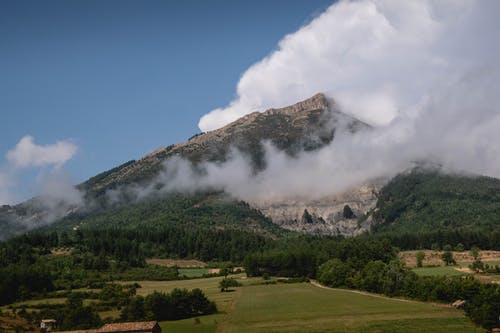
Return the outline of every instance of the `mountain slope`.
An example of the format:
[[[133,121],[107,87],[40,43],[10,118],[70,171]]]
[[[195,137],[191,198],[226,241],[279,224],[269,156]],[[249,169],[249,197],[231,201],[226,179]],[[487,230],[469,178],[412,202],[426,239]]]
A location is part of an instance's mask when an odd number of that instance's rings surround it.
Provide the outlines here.
[[[271,142],[276,148],[293,156],[304,150],[314,150],[332,141],[338,126],[344,126],[353,132],[369,126],[362,122],[347,115],[335,110],[333,102],[328,100],[323,94],[318,94],[306,100],[284,108],[251,113],[219,129],[193,136],[188,141],[181,143],[159,148],[136,161],[130,161],[116,168],[92,178],[79,186],[91,193],[99,194],[110,188],[125,184],[146,182],[160,171],[165,160],[174,156],[184,158],[195,164],[202,162],[223,162],[229,157],[232,149],[236,149],[249,157],[253,167],[256,171],[265,168],[264,151],[264,142]]]
[[[488,230],[492,231],[500,227],[500,180],[488,177],[445,174],[435,170],[415,169],[410,172],[400,174],[391,180],[380,192],[374,217],[377,222],[373,227],[374,232],[381,232],[388,231],[401,232],[405,231],[414,232],[462,228]]]
[[[52,204],[50,208],[57,207],[59,213],[52,220],[71,214],[75,216],[86,216],[96,210],[103,212],[110,209],[124,209],[125,205],[116,208],[110,194],[110,190],[115,190],[123,203],[134,206],[138,198],[127,197],[127,185],[142,186],[149,185],[155,176],[168,165],[168,159],[172,157],[184,158],[195,165],[205,162],[225,162],[235,150],[247,156],[255,173],[265,168],[264,145],[268,141],[279,150],[284,151],[291,157],[303,151],[315,150],[334,140],[336,130],[341,127],[353,132],[369,126],[343,113],[336,111],[334,103],[321,94],[287,107],[249,114],[222,128],[193,136],[186,142],[159,148],[138,160],[132,160],[91,178],[77,187],[85,195],[85,204],[79,206],[60,203]],[[6,207],[0,211],[0,227],[2,231],[0,238],[7,238],[10,234],[25,232],[31,228],[46,225],[52,215],[39,204],[41,200],[35,198],[19,205]],[[170,199],[164,199],[166,207]],[[238,205],[237,201],[232,201],[233,205]]]
[[[247,231],[274,238],[283,234],[283,230],[274,224],[260,212],[244,202],[228,199],[221,193],[210,193],[206,192],[187,195],[176,193],[160,197],[155,197],[140,201],[127,203],[121,203],[87,212],[69,215],[48,228],[64,231],[83,229],[93,229],[106,228],[129,229],[153,228],[168,226],[181,226],[185,228],[201,229],[233,230]]]
[[[274,199],[270,201],[245,203],[232,199],[217,189],[188,194],[170,193],[166,195],[153,191],[145,197],[134,191],[148,185],[155,189],[165,185],[160,182],[152,182],[156,175],[170,164],[169,158],[178,157],[186,159],[202,171],[203,162],[225,162],[236,149],[248,157],[255,174],[266,168],[264,153],[266,141],[291,156],[297,156],[300,152],[318,149],[333,141],[338,130],[346,130],[353,134],[370,126],[336,110],[335,104],[320,93],[309,99],[284,108],[251,113],[217,130],[196,135],[185,142],[160,148],[138,160],[132,160],[91,178],[77,187],[85,195],[85,203],[79,206],[53,202],[50,210],[44,209],[43,200],[36,198],[15,206],[0,207],[0,239],[64,218],[54,227],[66,229],[81,227],[99,227],[105,224],[119,228],[152,226],[156,224],[196,224],[204,228],[246,230],[275,238],[284,232],[281,228],[310,234],[355,236],[371,229],[375,232],[410,231],[462,228],[498,228],[500,212],[500,180],[483,177],[445,176],[433,171],[414,170],[400,175],[384,186],[384,180],[377,180],[346,192],[320,198]]]

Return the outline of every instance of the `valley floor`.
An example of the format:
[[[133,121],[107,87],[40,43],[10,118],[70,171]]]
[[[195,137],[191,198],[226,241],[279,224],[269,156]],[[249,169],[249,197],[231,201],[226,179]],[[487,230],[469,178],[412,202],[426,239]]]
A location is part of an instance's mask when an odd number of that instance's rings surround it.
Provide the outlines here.
[[[154,290],[169,291],[176,287],[181,288],[202,288],[209,298],[215,300],[221,313],[213,315],[177,321],[160,323],[164,332],[188,333],[195,332],[215,332],[219,333],[246,332],[300,332],[305,333],[336,332],[403,332],[407,333],[418,332],[448,332],[461,333],[484,332],[484,330],[476,327],[466,318],[463,312],[444,305],[394,299],[372,294],[340,289],[320,288],[316,285],[309,283],[283,284],[263,284],[264,280],[239,276],[239,280],[245,285],[232,292],[221,293],[217,285],[221,278],[213,278],[182,281],[159,282],[151,281],[137,281],[144,287],[137,291],[141,294],[147,294]]]

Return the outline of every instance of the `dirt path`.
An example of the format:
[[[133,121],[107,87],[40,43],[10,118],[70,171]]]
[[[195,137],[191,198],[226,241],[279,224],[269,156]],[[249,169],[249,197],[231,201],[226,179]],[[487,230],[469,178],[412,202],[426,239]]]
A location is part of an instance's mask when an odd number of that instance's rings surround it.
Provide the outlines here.
[[[319,288],[331,290],[341,291],[353,293],[378,298],[395,301],[413,303],[420,303],[422,302],[411,300],[398,298],[394,298],[377,294],[367,292],[363,291],[346,289],[337,288],[333,288],[322,285],[318,282],[315,280],[311,280],[310,283],[315,286]],[[447,304],[435,303],[431,303],[434,305],[441,307],[451,307],[451,306]]]
[[[235,296],[226,307],[225,312],[225,314],[221,323],[217,325],[216,330],[217,333],[226,333],[228,328],[228,324],[231,317],[232,313],[235,308],[240,296],[241,296],[241,289],[237,288],[235,292],[236,294]]]

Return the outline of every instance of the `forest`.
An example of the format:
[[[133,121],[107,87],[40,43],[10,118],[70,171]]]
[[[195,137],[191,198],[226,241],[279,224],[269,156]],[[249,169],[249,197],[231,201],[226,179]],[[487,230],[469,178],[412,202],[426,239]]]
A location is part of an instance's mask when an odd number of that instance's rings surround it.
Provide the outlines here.
[[[48,294],[61,290],[69,290],[88,286],[101,287],[107,282],[118,280],[165,280],[181,278],[176,268],[154,266],[145,264],[146,257],[163,255],[167,257],[194,258],[216,261],[228,261],[233,265],[243,265],[248,276],[281,276],[316,279],[328,286],[365,290],[372,292],[427,301],[450,303],[458,299],[466,300],[465,313],[476,323],[487,328],[500,324],[497,315],[500,310],[500,286],[478,282],[472,278],[432,277],[417,276],[398,259],[398,249],[392,245],[389,239],[362,237],[354,238],[301,236],[277,239],[231,231],[210,233],[200,230],[167,230],[148,231],[111,229],[95,230],[78,230],[71,234],[65,232],[31,233],[0,244],[0,305]],[[123,319],[136,320],[133,313],[146,314],[152,312],[149,307],[150,298],[132,297],[124,303]],[[71,249],[67,255],[52,255],[51,251],[57,248]],[[179,251],[179,244],[186,244],[186,250]],[[157,300],[168,296],[155,295]]]
[[[165,280],[185,279],[175,267],[165,267],[146,264],[146,258],[171,258],[194,259],[233,266],[244,266],[247,276],[284,276],[300,280],[315,279],[328,286],[358,289],[388,295],[427,301],[448,303],[460,299],[466,300],[465,312],[474,322],[487,328],[500,324],[498,320],[500,293],[498,285],[481,283],[471,278],[418,276],[398,259],[398,251],[426,249],[500,250],[500,228],[498,224],[500,181],[484,177],[467,177],[441,174],[417,169],[396,177],[381,190],[376,209],[370,212],[374,220],[371,231],[355,238],[298,234],[281,229],[261,213],[244,202],[226,199],[221,192],[195,193],[189,196],[178,194],[136,202],[127,200],[119,204],[104,203],[93,211],[72,214],[53,225],[36,230],[0,243],[0,306],[85,287],[102,288],[114,281]],[[169,295],[139,296],[129,295],[122,304],[124,320],[135,320],[137,312],[146,318],[153,313],[152,299],[162,304],[169,304]],[[91,323],[95,323],[92,310],[82,306]],[[75,297],[73,307],[80,309]],[[221,285],[223,290],[229,286]]]

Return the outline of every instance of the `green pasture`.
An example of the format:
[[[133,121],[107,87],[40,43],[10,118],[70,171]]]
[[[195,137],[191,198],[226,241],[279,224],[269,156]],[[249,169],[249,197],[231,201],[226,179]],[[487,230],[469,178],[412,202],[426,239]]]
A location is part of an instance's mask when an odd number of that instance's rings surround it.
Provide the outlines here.
[[[155,290],[167,292],[174,288],[203,289],[208,298],[217,302],[219,314],[183,320],[161,323],[164,332],[188,333],[239,332],[290,332],[317,333],[364,332],[395,333],[432,332],[441,333],[448,332],[461,333],[484,332],[469,321],[462,312],[444,305],[440,306],[428,303],[385,298],[377,295],[363,294],[347,290],[323,289],[307,283],[261,285],[262,279],[243,279],[239,275],[239,281],[245,286],[236,288],[233,292],[222,293],[217,286],[222,277],[179,281],[136,281],[143,287],[138,290],[138,294],[145,295]]]
[[[448,307],[440,306],[419,302],[391,299],[344,290],[323,289],[309,284],[279,284],[266,286],[251,286],[240,288],[235,299],[235,306],[226,319],[226,327],[220,327],[222,332],[369,332],[483,332],[468,321],[461,312]]]
[[[417,274],[421,276],[440,276],[444,275],[451,276],[461,276],[469,274],[467,273],[458,271],[452,266],[440,266],[436,267],[430,267],[414,268],[413,271]]]
[[[206,268],[179,268],[178,270],[179,272],[180,277],[181,276],[185,275],[186,277],[191,278],[201,277],[205,274],[206,274],[210,273],[210,269]]]
[[[217,314],[175,321],[160,322],[163,332],[187,333],[276,332],[326,333],[361,332],[393,333],[400,332],[410,333],[417,332],[448,332],[461,333],[484,332],[477,328],[464,316],[463,312],[446,306],[420,302],[386,298],[382,296],[346,290],[321,288],[308,283],[285,284],[281,283],[265,285],[261,278],[246,278],[241,274],[235,277],[244,285],[231,292],[220,292],[218,284],[222,277],[174,281],[137,281],[142,287],[136,290],[139,295],[147,295],[154,291],[169,292],[175,288],[202,289],[210,300],[215,301],[219,310]],[[65,298],[51,298],[17,303],[28,307],[45,303],[63,303]],[[118,310],[101,312],[102,318],[109,317],[116,318],[119,314]],[[453,269],[448,267],[424,268],[433,269],[437,275],[439,269]]]

